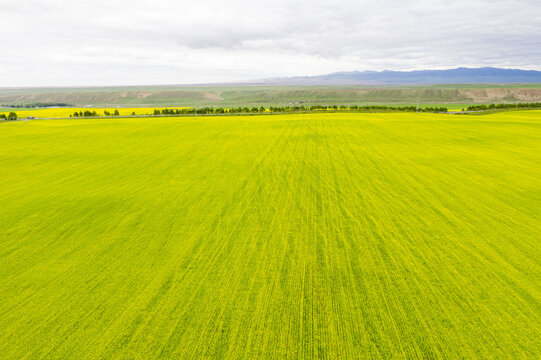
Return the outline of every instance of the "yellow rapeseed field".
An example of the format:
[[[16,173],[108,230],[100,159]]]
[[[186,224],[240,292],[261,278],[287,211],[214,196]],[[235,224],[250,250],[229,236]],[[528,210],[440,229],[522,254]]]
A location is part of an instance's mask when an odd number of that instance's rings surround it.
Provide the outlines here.
[[[107,111],[113,114],[115,110],[118,110],[121,116],[134,115],[152,115],[155,109],[165,109],[165,107],[139,108],[95,108],[86,107],[82,108],[47,108],[39,109],[17,110],[6,110],[0,111],[0,114],[4,114],[8,115],[11,111],[15,112],[19,118],[35,117],[36,118],[62,118],[69,117],[76,112],[96,111],[99,116],[103,116],[105,111]],[[166,107],[170,109],[181,109],[184,107]]]
[[[509,111],[478,116],[416,113],[321,113],[260,116],[224,116],[133,118],[84,118],[0,123],[0,359],[478,359],[539,359],[541,312],[541,111]]]

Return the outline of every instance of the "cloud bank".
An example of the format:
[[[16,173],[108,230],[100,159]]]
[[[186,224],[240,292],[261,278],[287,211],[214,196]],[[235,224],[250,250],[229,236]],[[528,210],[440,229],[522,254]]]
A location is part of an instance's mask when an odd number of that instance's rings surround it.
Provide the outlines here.
[[[122,0],[65,1],[61,0],[22,0],[18,2],[0,0],[0,38],[3,50],[0,60],[0,87],[17,86],[180,84],[233,81],[282,76],[314,75],[337,71],[385,70],[440,69],[462,66],[493,66],[541,70],[541,2],[537,0],[455,1],[428,0],[406,1],[372,0],[350,1],[291,0],[257,1],[237,0],[228,2],[215,0],[183,1],[157,0],[143,4]]]

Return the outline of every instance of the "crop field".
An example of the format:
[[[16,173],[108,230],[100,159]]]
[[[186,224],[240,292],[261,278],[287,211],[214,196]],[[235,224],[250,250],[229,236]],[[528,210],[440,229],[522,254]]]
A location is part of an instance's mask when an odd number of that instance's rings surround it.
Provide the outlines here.
[[[365,358],[474,359],[540,359],[541,351],[541,111],[521,111],[478,116],[404,113],[349,113],[258,116],[73,119],[0,123],[0,352],[2,359],[138,359],[161,358],[202,359],[361,359]]]
[[[0,114],[8,115],[12,111],[16,113],[19,118],[26,118],[30,116],[37,118],[60,118],[69,117],[76,112],[96,111],[99,116],[104,116],[104,111],[107,111],[113,114],[115,110],[119,111],[120,116],[127,116],[135,114],[136,115],[152,115],[155,109],[164,109],[160,107],[154,108],[95,108],[90,107],[82,108],[61,107],[57,108],[26,109],[9,110],[11,109],[0,109]],[[183,107],[169,107],[169,109],[178,109]]]

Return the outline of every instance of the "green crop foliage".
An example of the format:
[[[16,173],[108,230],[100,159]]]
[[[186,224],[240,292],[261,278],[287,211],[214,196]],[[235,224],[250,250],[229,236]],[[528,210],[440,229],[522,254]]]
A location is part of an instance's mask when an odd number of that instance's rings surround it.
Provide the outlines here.
[[[147,359],[151,358],[214,359],[304,359],[421,358],[426,359],[539,358],[541,313],[541,111],[517,111],[480,116],[402,113],[299,114],[268,116],[69,119],[0,123],[0,352],[2,359]]]

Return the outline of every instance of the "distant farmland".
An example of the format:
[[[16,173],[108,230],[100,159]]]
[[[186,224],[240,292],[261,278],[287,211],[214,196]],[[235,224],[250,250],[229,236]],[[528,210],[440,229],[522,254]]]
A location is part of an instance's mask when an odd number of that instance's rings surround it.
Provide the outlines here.
[[[541,111],[519,111],[477,116],[403,113],[361,114],[303,114],[264,116],[76,119],[0,123],[0,353],[4,359],[93,358],[97,359],[162,358],[272,359],[279,358],[357,359],[368,358],[510,358],[539,358],[541,313]]]

